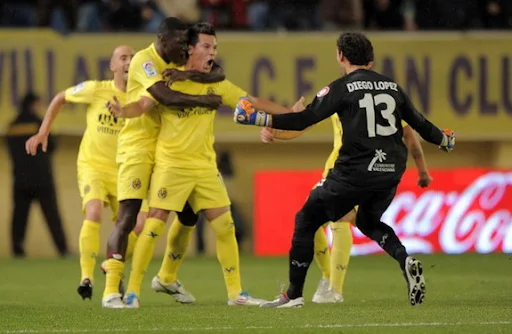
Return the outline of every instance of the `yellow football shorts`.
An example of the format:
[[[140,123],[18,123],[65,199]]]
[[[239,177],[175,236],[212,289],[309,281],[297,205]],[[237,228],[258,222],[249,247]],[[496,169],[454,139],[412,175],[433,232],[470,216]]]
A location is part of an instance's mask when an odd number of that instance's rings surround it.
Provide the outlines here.
[[[182,211],[187,200],[196,214],[199,210],[218,208],[228,206],[231,204],[225,185],[219,172],[216,168],[207,170],[196,170],[165,167],[160,167],[156,164],[152,177],[150,189],[149,204],[150,208],[155,208],[173,211]]]
[[[139,199],[143,200],[147,199],[149,187],[154,165],[150,163],[126,163],[124,162],[118,165],[118,181],[117,186],[118,200],[121,201],[129,199]]]
[[[117,177],[115,169],[103,169],[92,166],[78,165],[77,168],[77,176],[80,195],[82,199],[82,210],[85,214],[85,207],[88,202],[92,200],[100,200],[112,208],[114,219],[118,211],[117,190]]]

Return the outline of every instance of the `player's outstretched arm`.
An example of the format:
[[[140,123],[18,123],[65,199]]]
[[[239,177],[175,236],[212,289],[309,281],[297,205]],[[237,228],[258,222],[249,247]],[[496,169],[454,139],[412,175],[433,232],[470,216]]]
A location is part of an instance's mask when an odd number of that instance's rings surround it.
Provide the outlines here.
[[[279,130],[266,127],[261,130],[260,135],[262,142],[267,143],[273,143],[274,139],[285,140],[291,140],[301,136],[304,132],[308,130],[309,128],[302,131],[293,131]],[[306,98],[302,97],[292,106],[292,112],[299,112],[305,109],[304,103]]]
[[[129,103],[123,106],[121,105],[116,96],[114,96],[112,101],[107,102],[106,106],[111,114],[117,117],[126,118],[134,118],[138,117],[147,112],[157,104],[150,97],[141,96],[138,101]]]
[[[403,109],[403,118],[412,128],[418,132],[423,139],[431,143],[439,146],[444,150],[448,152],[454,149],[455,142],[455,134],[450,129],[441,130],[424,117],[423,115],[416,110],[406,93],[399,86],[399,90],[404,100]]]
[[[254,109],[259,110],[271,115],[283,114],[293,112],[292,108],[285,107],[277,103],[276,103],[264,98],[255,97],[255,96],[248,95],[246,98],[250,100]]]
[[[234,121],[240,124],[261,126],[284,130],[302,131],[311,126],[318,123],[334,114],[339,108],[344,94],[328,94],[332,87],[324,87],[317,95],[313,102],[309,105],[302,112],[269,115],[270,114],[257,110],[251,100],[245,98],[241,98],[235,109]],[[335,83],[330,85],[337,85]]]
[[[65,95],[65,90],[55,95],[51,102],[45,115],[42,123],[37,134],[34,135],[27,140],[25,144],[26,153],[34,156],[37,152],[39,145],[42,145],[43,152],[47,152],[48,146],[48,139],[53,122],[57,116],[61,108],[66,102]]]
[[[418,185],[423,188],[428,187],[432,180],[432,178],[429,174],[425,158],[420,141],[414,130],[409,126],[405,126],[403,129],[403,135],[405,143],[408,148],[409,152],[413,158],[418,171],[419,176]]]

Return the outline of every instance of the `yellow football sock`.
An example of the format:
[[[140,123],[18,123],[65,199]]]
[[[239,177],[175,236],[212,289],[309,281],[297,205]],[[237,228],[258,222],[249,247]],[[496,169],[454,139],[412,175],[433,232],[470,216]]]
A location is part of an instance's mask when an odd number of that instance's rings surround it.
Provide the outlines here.
[[[80,263],[81,271],[81,281],[88,277],[93,282],[94,271],[96,262],[96,258],[100,250],[100,223],[88,220],[84,220],[80,233],[79,238]]]
[[[132,231],[129,235],[128,238],[128,243],[126,253],[126,258],[127,258],[131,257],[134,251],[135,247],[138,237],[135,232]]]
[[[236,299],[242,291],[239,264],[239,251],[237,241],[235,235],[235,229],[232,217],[230,212],[226,212],[210,222],[211,225],[216,234],[216,243],[217,257],[222,267],[229,300],[230,299]]]
[[[332,267],[330,283],[330,288],[340,293],[342,293],[345,278],[350,258],[350,254],[353,242],[352,233],[350,228],[351,224],[348,222],[338,222],[332,223],[331,227],[333,238],[333,243],[331,257],[331,267]]]
[[[133,292],[138,295],[140,295],[140,287],[146,270],[153,256],[157,236],[158,237],[163,233],[165,226],[165,222],[155,218],[148,218],[145,223],[144,229],[139,236],[133,253],[132,264],[128,286],[127,292]]]
[[[190,240],[195,227],[185,226],[177,219],[175,219],[169,230],[167,238],[167,244],[165,254],[158,276],[161,281],[168,284],[177,281],[177,275],[182,262]]]
[[[113,294],[119,294],[119,288],[120,282],[123,277],[124,266],[125,266],[124,262],[112,258],[108,258],[105,266],[106,268],[106,277],[105,288],[104,292],[103,297]]]
[[[319,228],[315,234],[314,241],[314,258],[316,262],[322,273],[324,279],[329,280],[331,273],[330,263],[331,259],[330,256],[328,243],[324,228],[325,225]]]

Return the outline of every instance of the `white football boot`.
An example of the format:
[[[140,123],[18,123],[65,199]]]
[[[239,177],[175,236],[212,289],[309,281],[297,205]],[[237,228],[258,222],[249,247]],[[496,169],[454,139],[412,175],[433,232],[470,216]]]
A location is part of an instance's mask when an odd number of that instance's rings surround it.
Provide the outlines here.
[[[259,306],[268,301],[261,299],[255,298],[251,296],[246,292],[242,292],[236,299],[229,299],[227,303],[229,307],[230,306]]]
[[[313,302],[316,303],[321,303],[320,301],[327,292],[329,289],[330,281],[322,277],[318,284],[317,289],[312,299]]]
[[[425,284],[425,280],[423,276],[423,272],[422,263],[418,260],[410,256],[406,258],[404,274],[407,282],[407,289],[409,302],[412,306],[421,304],[424,300],[426,289]]]
[[[265,308],[299,308],[304,306],[304,299],[305,298],[301,297],[294,299],[290,299],[285,295],[287,294],[283,294],[273,301],[267,302],[260,305],[260,307]]]
[[[134,308],[132,309],[140,308],[140,300],[138,296],[133,292],[131,292],[126,295],[125,295],[123,299],[124,299],[125,307],[128,308]]]
[[[107,296],[102,299],[102,306],[105,308],[113,308],[117,309],[121,308],[125,308],[125,305],[122,300],[121,294],[117,293],[113,294],[111,294]]]
[[[196,301],[195,297],[184,288],[182,284],[178,281],[171,283],[167,284],[163,282],[156,276],[152,279],[152,288],[155,292],[164,293],[171,295],[175,300],[177,302],[184,304],[188,304],[193,303]]]
[[[328,289],[324,294],[320,295],[318,295],[316,299],[313,299],[313,302],[321,304],[324,303],[342,303],[344,300],[343,295],[333,289]]]

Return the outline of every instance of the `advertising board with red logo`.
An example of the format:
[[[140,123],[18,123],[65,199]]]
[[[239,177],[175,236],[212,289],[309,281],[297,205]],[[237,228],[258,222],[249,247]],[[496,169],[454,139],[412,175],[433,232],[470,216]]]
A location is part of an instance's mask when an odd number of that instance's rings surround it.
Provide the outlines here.
[[[410,253],[443,253],[456,254],[470,252],[484,253],[497,252],[512,253],[512,171],[480,168],[434,169],[429,171],[434,179],[429,188],[423,189],[417,186],[417,170],[409,170],[405,173],[394,200],[383,216],[382,221],[393,227]],[[301,208],[311,189],[321,178],[321,169],[312,171],[260,171],[255,176],[254,237],[254,251],[256,255],[264,256],[287,255],[291,244],[295,214]],[[354,241],[352,255],[361,255],[383,252],[376,243],[365,236],[356,228],[352,227]],[[330,231],[327,227],[326,232],[330,241]]]

